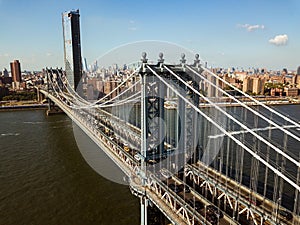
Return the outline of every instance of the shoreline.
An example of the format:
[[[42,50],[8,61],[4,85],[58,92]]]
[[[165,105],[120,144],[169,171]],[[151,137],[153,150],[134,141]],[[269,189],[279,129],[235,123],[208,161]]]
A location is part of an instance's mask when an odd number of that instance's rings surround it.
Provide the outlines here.
[[[25,105],[14,105],[4,106],[0,106],[0,112],[3,111],[16,111],[29,110],[36,109],[40,110],[44,109],[48,109],[48,104],[27,104]]]
[[[272,106],[287,105],[300,105],[300,101],[294,102],[289,101],[287,100],[283,101],[277,100],[273,100],[275,101],[259,101],[262,103],[268,106]],[[238,103],[232,102],[234,103],[228,102],[220,102],[215,104],[219,106],[220,107],[240,107],[242,106]],[[200,103],[199,108],[206,108],[213,107],[209,104],[205,103]],[[260,105],[254,102],[242,102],[246,105],[249,106],[258,106]],[[177,105],[165,105],[165,109],[177,109]]]
[[[274,100],[276,101],[269,101],[267,102],[263,101],[259,101],[263,104],[267,106],[271,106],[286,105],[299,105],[300,103],[300,102],[296,102],[282,101],[278,101]],[[219,103],[218,106],[223,107],[239,107],[242,106],[238,103]],[[259,106],[260,104],[253,102],[243,102],[245,105],[250,106]],[[210,105],[203,104],[201,105],[200,103],[200,108],[211,107]]]
[[[36,103],[36,104],[12,105],[0,106],[0,112],[3,111],[15,111],[30,110],[35,109],[37,110],[48,109],[48,104],[40,104]],[[295,102],[287,101],[288,100],[282,101],[275,100],[273,101],[260,101],[266,105],[270,106],[283,105],[300,105],[300,101]],[[216,105],[219,105],[221,107],[236,107],[241,106],[237,103],[231,103],[227,102],[229,103],[220,103]],[[202,103],[202,105],[200,102],[200,108],[203,108],[212,107],[208,104]],[[166,108],[164,109],[175,109],[178,107],[173,105],[169,105],[164,107]],[[258,104],[251,102],[252,103],[247,102],[243,102],[247,105],[250,106],[257,106]]]

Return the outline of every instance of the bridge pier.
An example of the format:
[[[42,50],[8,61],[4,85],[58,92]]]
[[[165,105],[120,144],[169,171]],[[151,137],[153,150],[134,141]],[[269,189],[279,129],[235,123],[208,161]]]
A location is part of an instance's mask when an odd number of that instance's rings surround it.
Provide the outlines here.
[[[52,102],[50,98],[46,99],[48,100],[48,110],[46,112],[47,116],[48,116],[56,114],[64,113],[58,106],[57,107],[53,101]]]
[[[38,103],[43,103],[43,102],[46,98],[46,96],[42,93],[38,87],[35,88],[36,90],[37,99],[36,99]]]

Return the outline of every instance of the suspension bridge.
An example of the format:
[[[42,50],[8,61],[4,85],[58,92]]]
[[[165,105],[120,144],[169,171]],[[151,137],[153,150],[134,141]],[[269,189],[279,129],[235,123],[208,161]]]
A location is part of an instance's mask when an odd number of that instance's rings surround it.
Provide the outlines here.
[[[147,54],[143,52],[141,60],[129,75],[124,76],[112,91],[103,97],[97,97],[92,101],[87,101],[83,94],[77,93],[68,82],[64,72],[60,69],[46,69],[48,84],[38,88],[38,92],[48,98],[50,107],[56,105],[70,117],[99,147],[126,175],[132,193],[140,198],[141,212],[141,224],[147,224],[149,208],[154,206],[158,208],[172,224],[253,224],[257,225],[272,224],[300,224],[300,207],[299,194],[300,164],[299,160],[300,126],[298,122],[262,103],[229,83],[202,65],[198,53],[192,63],[188,63],[183,53],[178,64],[168,64],[164,62],[163,54],[160,53],[157,63],[148,63]],[[238,93],[238,97],[222,89],[224,85]]]

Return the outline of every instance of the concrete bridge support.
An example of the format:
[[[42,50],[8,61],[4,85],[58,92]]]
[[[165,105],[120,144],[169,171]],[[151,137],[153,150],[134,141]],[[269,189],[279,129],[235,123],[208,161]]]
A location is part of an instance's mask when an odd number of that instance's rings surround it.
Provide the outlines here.
[[[57,114],[64,113],[58,106],[57,107],[53,101],[52,102],[50,98],[47,98],[48,102],[48,108],[46,112],[47,116],[54,115],[52,114]]]
[[[39,103],[43,103],[43,102],[46,98],[44,94],[42,93],[41,92],[39,88],[36,88],[37,102]]]

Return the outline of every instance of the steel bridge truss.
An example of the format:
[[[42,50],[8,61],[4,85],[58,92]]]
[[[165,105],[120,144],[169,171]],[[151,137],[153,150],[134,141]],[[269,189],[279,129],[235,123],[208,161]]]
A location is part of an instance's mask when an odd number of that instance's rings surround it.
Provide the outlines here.
[[[279,215],[279,210],[284,209],[286,213],[293,213],[292,224],[299,224],[299,214],[300,210],[299,197],[300,164],[298,158],[288,151],[287,141],[292,139],[296,144],[300,142],[299,134],[289,128],[300,128],[298,123],[266,106],[247,94],[241,93],[243,97],[264,109],[264,112],[259,112],[241,99],[229,94],[218,86],[223,84],[240,93],[238,89],[206,68],[201,65],[198,54],[192,66],[187,64],[183,54],[179,65],[165,65],[162,53],[157,64],[149,64],[144,53],[142,59],[142,67],[136,70],[125,80],[107,95],[93,103],[87,101],[76,93],[70,86],[61,69],[46,69],[48,81],[47,90],[41,90],[49,99],[60,107],[121,169],[129,178],[131,192],[141,198],[141,224],[147,224],[147,208],[150,201],[157,206],[173,224],[209,224],[214,222],[207,220],[207,206],[215,203],[219,211],[223,211],[232,224],[243,224],[242,217],[252,221],[255,225],[272,224],[291,224],[291,222]],[[202,199],[205,204],[205,214],[201,213],[192,206],[167,183],[169,179],[176,185],[184,185],[189,186],[194,197]],[[128,122],[122,115],[111,111],[112,107],[121,107],[132,103],[140,103],[140,128]],[[165,122],[170,119],[166,115],[166,99],[176,102],[175,108],[176,113],[175,142],[166,137],[167,131]],[[206,162],[200,159],[205,154],[204,145],[209,143],[208,139],[215,139],[225,137],[225,145],[220,147],[221,151],[215,155],[217,159]],[[293,209],[286,210],[281,202],[285,185],[289,187],[294,193],[295,200]],[[236,110],[230,111],[222,107],[224,97],[230,99],[244,110],[240,115]],[[251,178],[249,184],[245,185],[244,166],[247,157],[251,157],[249,164]],[[259,175],[262,166],[265,177],[264,193],[258,193]],[[203,122],[215,127],[220,134],[208,134],[205,129],[199,129]],[[283,136],[282,143],[276,144],[272,138],[272,130],[281,132]],[[267,196],[269,177],[274,181],[273,197]],[[130,78],[135,83],[123,91],[119,91]],[[244,119],[252,115],[253,123],[248,125]],[[291,174],[286,170],[287,165],[296,170],[295,174]],[[128,143],[132,153],[125,150],[123,146],[124,142]],[[259,128],[260,124],[271,127],[269,129]],[[163,181],[162,176],[168,176],[167,182]],[[211,144],[208,154],[214,150]],[[221,120],[220,115],[227,119]],[[212,113],[212,109],[219,114]],[[142,156],[137,159],[136,154]],[[268,134],[262,134],[266,130]],[[256,202],[262,202],[261,206]]]

